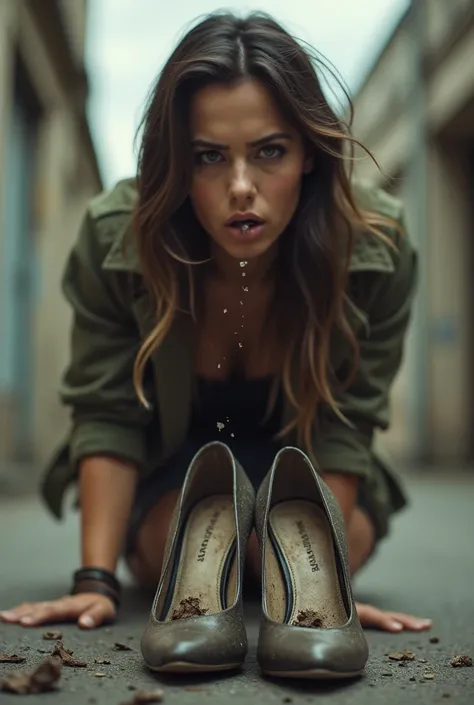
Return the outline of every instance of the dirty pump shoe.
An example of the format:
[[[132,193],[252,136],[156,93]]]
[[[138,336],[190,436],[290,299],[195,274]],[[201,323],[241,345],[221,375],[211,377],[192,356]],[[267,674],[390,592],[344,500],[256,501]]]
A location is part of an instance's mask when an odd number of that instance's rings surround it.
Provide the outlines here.
[[[225,443],[213,442],[202,447],[194,457],[187,472],[169,531],[161,576],[147,625],[141,640],[141,649],[146,665],[154,671],[171,672],[221,671],[238,667],[244,662],[247,650],[247,641],[242,608],[242,581],[246,544],[253,524],[254,490],[248,478]]]
[[[265,674],[289,678],[333,679],[354,677],[362,674],[368,658],[368,645],[358,617],[351,589],[348,567],[347,542],[343,517],[335,497],[313,467],[308,457],[297,448],[287,447],[278,452],[271,469],[257,493],[256,508],[257,533],[262,552],[262,613],[257,655],[261,669]]]

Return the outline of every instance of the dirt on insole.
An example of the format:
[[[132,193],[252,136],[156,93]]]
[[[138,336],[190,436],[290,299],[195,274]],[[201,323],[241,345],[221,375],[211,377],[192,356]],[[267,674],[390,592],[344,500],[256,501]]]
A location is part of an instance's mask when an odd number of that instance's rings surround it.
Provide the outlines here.
[[[314,503],[303,500],[292,500],[280,503],[271,510],[269,520],[272,531],[288,567],[294,598],[293,609],[288,622],[297,626],[315,628],[319,627],[328,628],[343,626],[348,619],[342,598],[336,564],[335,551],[330,526],[323,510]],[[279,566],[279,561],[269,539],[266,546],[266,594],[269,616],[277,621],[283,621],[286,610],[286,598],[285,587]]]
[[[236,530],[232,495],[215,495],[204,499],[195,506],[188,517],[182,543],[173,599],[165,619],[175,620],[216,613],[223,609],[221,602],[221,577],[226,560],[236,538]],[[228,581],[227,598],[232,602],[235,596],[237,571],[237,564],[234,558]]]

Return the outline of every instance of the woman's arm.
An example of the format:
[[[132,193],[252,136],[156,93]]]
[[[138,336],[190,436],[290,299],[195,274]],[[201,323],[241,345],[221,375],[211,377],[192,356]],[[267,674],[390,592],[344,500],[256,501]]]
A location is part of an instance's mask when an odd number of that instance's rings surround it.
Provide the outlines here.
[[[133,463],[107,456],[96,455],[85,458],[79,463],[79,480],[81,509],[82,561],[83,567],[98,567],[114,572],[122,548],[135,491],[138,475],[137,467]],[[0,622],[20,623],[24,626],[35,626],[50,622],[76,620],[81,627],[92,628],[114,620],[116,616],[116,608],[111,599],[103,594],[87,592],[80,592],[74,595],[65,595],[57,599],[44,602],[23,603],[15,608],[0,614]]]
[[[138,475],[137,469],[132,463],[106,456],[92,456],[82,460],[79,467],[80,481],[82,559],[82,567],[99,567],[114,572],[122,548],[135,491]]]

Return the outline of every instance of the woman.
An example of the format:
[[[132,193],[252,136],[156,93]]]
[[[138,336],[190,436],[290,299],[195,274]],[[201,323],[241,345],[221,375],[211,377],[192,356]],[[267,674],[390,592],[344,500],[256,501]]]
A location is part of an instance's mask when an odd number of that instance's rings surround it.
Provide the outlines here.
[[[92,201],[64,276],[64,292],[74,311],[72,357],[61,387],[62,400],[73,408],[72,435],[48,472],[43,490],[50,509],[60,517],[62,496],[69,482],[78,479],[82,514],[82,565],[104,568],[103,581],[84,591],[47,603],[31,603],[2,614],[3,620],[30,626],[65,618],[89,629],[116,618],[116,606],[108,590],[122,549],[132,574],[141,586],[157,584],[171,516],[187,466],[198,447],[216,438],[228,444],[257,488],[267,471],[278,447],[293,444],[307,451],[340,504],[346,524],[352,575],[365,563],[387,531],[390,516],[406,503],[400,488],[371,450],[374,429],[387,427],[387,397],[400,363],[415,279],[415,254],[405,233],[401,204],[384,193],[352,183],[346,172],[346,153],[355,141],[325,100],[314,63],[308,53],[271,18],[256,13],[243,20],[228,14],[215,14],[204,20],[184,37],[166,64],[154,90],[144,120],[138,180],[125,181]],[[357,605],[362,624],[392,631],[428,629],[431,621]],[[261,557],[254,536],[248,544],[248,575],[258,577]]]

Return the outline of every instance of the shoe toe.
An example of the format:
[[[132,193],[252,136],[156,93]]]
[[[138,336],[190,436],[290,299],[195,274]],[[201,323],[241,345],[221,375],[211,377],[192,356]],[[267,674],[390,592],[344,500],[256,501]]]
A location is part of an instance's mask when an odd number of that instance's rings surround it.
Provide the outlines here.
[[[201,618],[195,619],[190,618],[180,623],[175,622],[163,623],[158,628],[154,627],[147,629],[143,636],[141,646],[142,654],[148,667],[154,670],[217,670],[236,667],[244,661],[247,649],[247,643],[245,635],[240,628],[233,632],[219,627],[212,618]]]

